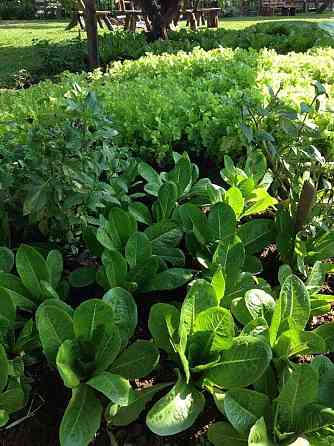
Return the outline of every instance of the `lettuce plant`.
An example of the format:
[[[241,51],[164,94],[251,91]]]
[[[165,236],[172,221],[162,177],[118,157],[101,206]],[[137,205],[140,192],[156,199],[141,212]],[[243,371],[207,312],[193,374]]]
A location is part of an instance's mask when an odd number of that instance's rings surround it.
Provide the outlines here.
[[[37,325],[44,352],[51,366],[56,367],[66,387],[72,389],[72,396],[63,417],[60,428],[60,446],[73,445],[86,446],[91,442],[101,423],[103,410],[110,403],[122,407],[129,405],[135,400],[136,395],[129,381],[144,377],[154,369],[159,360],[159,352],[152,342],[139,340],[128,346],[129,339],[133,336],[137,322],[137,308],[132,296],[123,288],[114,288],[105,294],[103,300],[95,299],[87,300],[74,310],[59,300],[51,299],[44,302],[39,308],[37,314]]]
[[[147,425],[155,433],[159,435],[173,435],[190,427],[205,407],[204,389],[211,389],[216,386],[221,388],[246,387],[257,381],[265,372],[272,358],[271,347],[259,337],[253,336],[236,336],[236,328],[230,311],[220,306],[220,290],[215,286],[199,278],[192,284],[180,310],[169,304],[155,304],[151,310],[149,320],[149,329],[157,346],[166,352],[170,358],[178,365],[178,378],[175,386],[152,407],[147,415]]]

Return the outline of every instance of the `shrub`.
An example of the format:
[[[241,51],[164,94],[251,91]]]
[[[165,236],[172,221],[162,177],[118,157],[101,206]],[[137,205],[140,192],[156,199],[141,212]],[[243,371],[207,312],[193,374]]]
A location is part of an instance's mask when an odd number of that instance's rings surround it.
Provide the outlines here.
[[[36,11],[35,8],[35,2],[32,0],[3,0],[0,5],[0,19],[6,20],[15,19],[27,19],[25,20],[34,19]]]

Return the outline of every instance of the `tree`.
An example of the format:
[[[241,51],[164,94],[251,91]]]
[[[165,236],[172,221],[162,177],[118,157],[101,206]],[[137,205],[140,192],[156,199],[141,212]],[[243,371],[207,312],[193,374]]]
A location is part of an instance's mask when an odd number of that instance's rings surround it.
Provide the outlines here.
[[[149,36],[152,40],[163,39],[167,39],[167,32],[171,24],[178,16],[181,4],[181,0],[139,0],[144,14],[148,17],[149,21]]]
[[[96,6],[96,0],[85,0],[85,19],[87,35],[88,55],[88,59],[89,67],[91,70],[97,67],[99,63],[98,56],[98,44],[97,29]]]

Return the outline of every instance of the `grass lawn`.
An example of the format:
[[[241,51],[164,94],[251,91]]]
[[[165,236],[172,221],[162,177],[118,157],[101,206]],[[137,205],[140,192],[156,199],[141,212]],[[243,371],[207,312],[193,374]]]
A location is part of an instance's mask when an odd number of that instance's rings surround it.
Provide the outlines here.
[[[23,69],[30,70],[38,66],[41,62],[35,54],[32,45],[33,39],[44,39],[50,42],[59,42],[76,37],[80,31],[76,28],[70,31],[65,30],[67,23],[66,21],[50,20],[35,20],[33,21],[0,21],[0,88],[7,88],[15,85],[15,77],[19,70]],[[220,26],[231,29],[241,29],[262,21],[293,20],[320,22],[334,22],[334,12],[331,14],[313,15],[303,15],[289,18],[279,17],[248,17],[225,19],[221,20]],[[86,34],[81,32],[82,35]]]

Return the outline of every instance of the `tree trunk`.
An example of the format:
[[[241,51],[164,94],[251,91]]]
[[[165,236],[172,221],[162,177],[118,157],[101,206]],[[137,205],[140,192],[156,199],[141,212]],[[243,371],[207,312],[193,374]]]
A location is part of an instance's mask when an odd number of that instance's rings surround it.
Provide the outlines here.
[[[88,59],[89,69],[92,70],[98,67],[99,63],[98,58],[98,44],[97,29],[96,6],[96,0],[85,0],[85,17],[87,36],[88,55]]]
[[[167,32],[170,25],[177,16],[179,11],[180,5],[180,0],[141,0],[141,4],[144,14],[147,15],[150,23],[149,38],[152,40],[163,39],[167,39]]]

